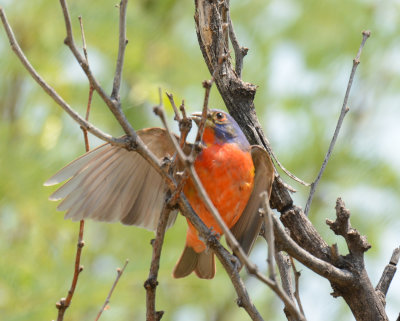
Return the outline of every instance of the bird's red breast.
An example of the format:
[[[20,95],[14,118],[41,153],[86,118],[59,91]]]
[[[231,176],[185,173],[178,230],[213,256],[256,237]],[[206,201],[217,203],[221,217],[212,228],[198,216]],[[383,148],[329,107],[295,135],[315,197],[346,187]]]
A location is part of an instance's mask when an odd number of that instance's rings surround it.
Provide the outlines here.
[[[206,127],[204,132],[203,141],[205,147],[195,160],[194,166],[199,177],[212,202],[229,228],[233,226],[240,217],[247,203],[253,188],[254,174],[254,167],[249,148],[244,148],[234,142],[216,142],[215,137],[214,129]],[[184,188],[184,192],[194,210],[208,227],[222,236],[222,231],[219,226],[198,195],[192,182],[189,179]],[[186,240],[187,245],[191,247],[198,253],[205,250],[205,244],[198,238],[198,234],[195,228],[188,221],[189,227]]]

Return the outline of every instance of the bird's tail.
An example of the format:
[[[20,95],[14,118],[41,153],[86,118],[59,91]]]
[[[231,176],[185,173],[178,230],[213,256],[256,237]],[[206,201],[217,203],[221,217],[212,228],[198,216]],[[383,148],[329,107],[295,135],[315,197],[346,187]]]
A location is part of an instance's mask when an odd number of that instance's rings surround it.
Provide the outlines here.
[[[180,278],[184,277],[188,275],[194,271],[196,275],[200,278],[205,279],[212,279],[215,274],[215,264],[214,253],[207,249],[204,251],[199,253],[195,252],[193,248],[189,246],[185,245],[183,252],[175,267],[173,271],[173,278]]]

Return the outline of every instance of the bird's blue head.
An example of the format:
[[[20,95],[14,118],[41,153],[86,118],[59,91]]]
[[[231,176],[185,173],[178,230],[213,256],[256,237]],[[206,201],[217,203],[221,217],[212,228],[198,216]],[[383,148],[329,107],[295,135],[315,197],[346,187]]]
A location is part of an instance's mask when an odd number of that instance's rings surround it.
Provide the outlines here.
[[[203,141],[206,145],[219,144],[230,143],[234,143],[238,145],[242,150],[247,150],[250,148],[250,144],[241,130],[239,126],[233,118],[227,113],[223,111],[216,109],[212,109],[208,111],[205,126],[203,137]],[[200,123],[202,117],[201,112],[193,113],[191,118],[198,124]]]

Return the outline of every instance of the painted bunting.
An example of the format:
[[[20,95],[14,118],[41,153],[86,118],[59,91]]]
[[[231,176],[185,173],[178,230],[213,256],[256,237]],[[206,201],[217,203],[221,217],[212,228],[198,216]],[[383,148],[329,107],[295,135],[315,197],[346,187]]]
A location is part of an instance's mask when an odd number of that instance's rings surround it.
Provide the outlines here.
[[[137,226],[152,230],[156,230],[158,221],[168,189],[162,178],[138,153],[106,143],[88,152],[66,166],[47,181],[45,185],[53,185],[72,178],[50,196],[50,200],[63,200],[56,208],[61,211],[67,211],[64,217],[73,220],[90,219],[101,221],[119,221],[125,224]],[[258,212],[262,201],[260,193],[264,191],[270,193],[274,175],[274,169],[271,161],[265,150],[259,146],[251,146],[238,125],[230,115],[220,110],[213,109],[208,112],[202,141],[204,147],[195,160],[194,167],[207,193],[223,219],[241,245],[245,252],[249,253],[262,225],[262,219]],[[194,271],[198,277],[208,279],[213,278],[215,274],[214,254],[204,244],[193,225],[188,220],[188,228],[184,250],[173,271],[173,277],[178,278],[186,276]],[[136,132],[147,146],[160,160],[167,156],[172,156],[175,151],[166,131],[160,128],[149,128]],[[192,181],[188,179],[183,189],[184,193],[193,209],[206,225],[220,236],[223,232],[198,195]],[[169,215],[168,228],[175,222],[177,212]],[[198,124],[201,118],[201,113],[194,113],[191,118]],[[182,166],[178,166],[178,170],[182,170]],[[186,148],[191,148],[189,143]]]

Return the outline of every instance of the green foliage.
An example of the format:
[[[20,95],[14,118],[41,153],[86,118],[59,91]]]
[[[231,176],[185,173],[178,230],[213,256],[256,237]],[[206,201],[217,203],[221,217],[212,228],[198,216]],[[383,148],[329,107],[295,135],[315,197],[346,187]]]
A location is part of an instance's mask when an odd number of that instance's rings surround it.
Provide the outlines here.
[[[332,136],[343,98],[353,58],[360,43],[362,29],[372,29],[372,35],[365,48],[349,104],[350,109],[333,155],[316,195],[310,214],[311,219],[328,243],[338,242],[343,254],[347,248],[326,228],[325,218],[334,218],[335,197],[342,196],[352,213],[352,224],[367,236],[373,248],[367,253],[370,277],[376,283],[392,249],[399,245],[398,194],[400,187],[398,108],[400,80],[398,32],[399,28],[398,3],[394,1],[311,1],[276,0],[275,1],[231,1],[234,25],[241,44],[251,49],[244,62],[243,80],[259,85],[255,105],[273,147],[282,163],[298,176],[310,182],[316,176]],[[78,225],[64,220],[47,199],[53,189],[43,187],[42,183],[57,170],[84,151],[81,130],[29,77],[9,48],[4,31],[0,28],[0,252],[0,319],[15,321],[56,319],[55,302],[66,295],[72,276]],[[146,1],[130,1],[127,18],[129,43],[127,49],[121,94],[124,109],[135,128],[161,125],[150,109],[158,100],[158,87],[173,93],[179,103],[183,98],[190,111],[200,110],[203,97],[202,80],[210,78],[197,44],[193,19],[193,4],[188,1]],[[82,262],[84,266],[72,304],[66,313],[66,320],[89,320],[94,318],[102,304],[115,277],[115,269],[129,257],[130,262],[111,300],[110,309],[104,313],[101,320],[143,320],[145,312],[145,295],[143,283],[147,277],[151,255],[151,232],[121,225],[87,222]],[[65,31],[59,2],[46,0],[34,1],[6,1],[4,7],[23,50],[34,66],[74,109],[83,114],[87,105],[88,85],[82,72],[63,42]],[[184,219],[179,218],[177,224],[167,232],[162,258],[156,307],[166,311],[163,320],[205,320],[244,320],[246,314],[235,306],[235,295],[227,277],[220,266],[213,281],[199,280],[193,276],[180,280],[171,279],[171,271],[183,247],[186,226]],[[78,16],[82,16],[91,67],[106,90],[111,90],[118,40],[118,10],[111,1],[91,2],[73,1],[69,3],[76,42],[81,43]],[[350,313],[343,303],[330,297],[329,284],[303,269],[301,287],[306,315],[312,320],[329,319],[321,311],[329,311],[330,320],[349,318]],[[282,305],[268,289],[251,279],[246,279],[252,297],[266,319],[283,320]],[[96,94],[93,101],[91,119],[97,126],[114,135],[123,133]],[[389,316],[393,318],[400,303],[397,277],[388,298]],[[297,205],[304,206],[309,190],[283,177],[299,191],[294,196]],[[261,241],[253,258],[264,267],[264,245]],[[211,99],[211,106],[223,106],[215,87]],[[100,142],[92,139],[93,146]]]

